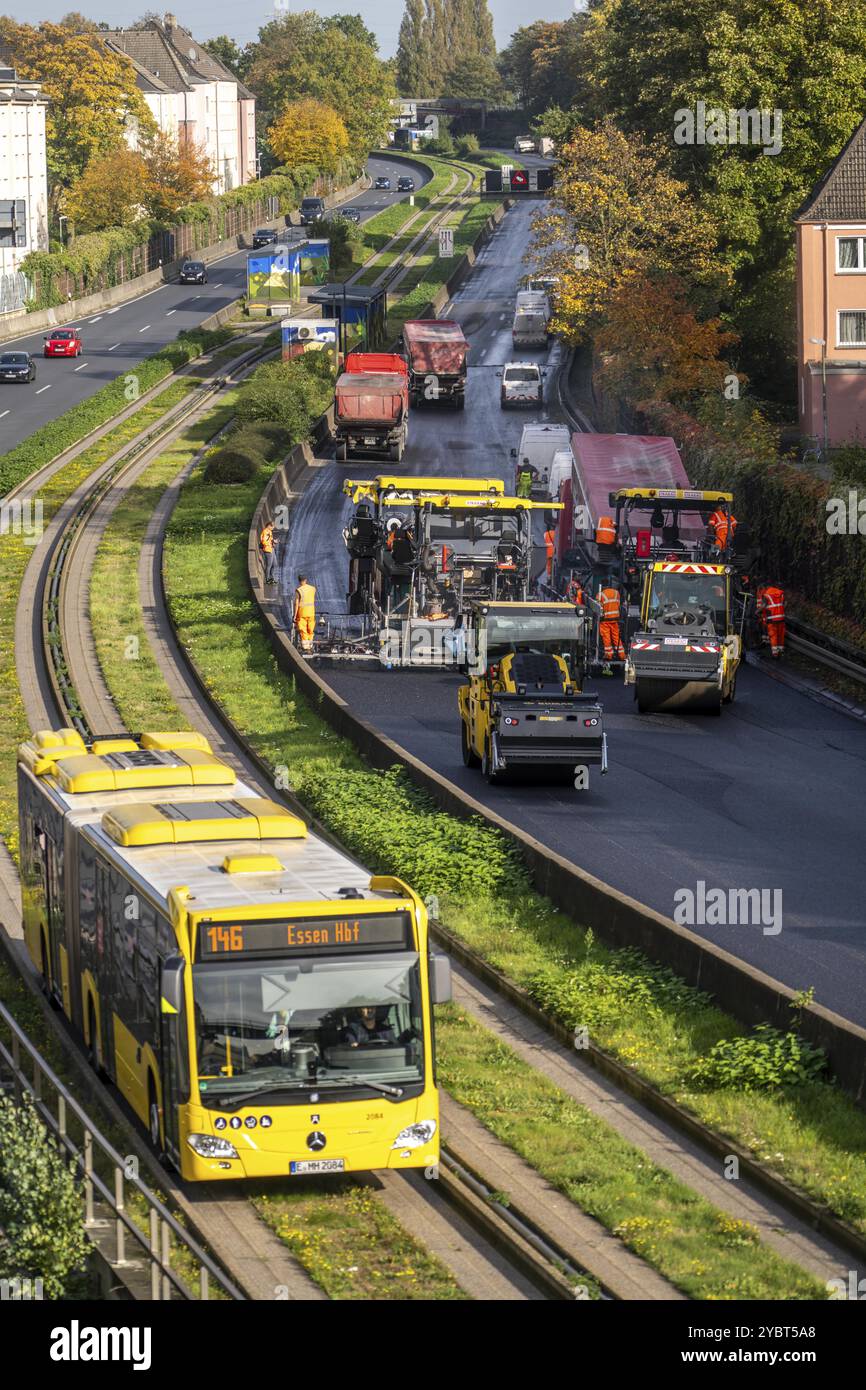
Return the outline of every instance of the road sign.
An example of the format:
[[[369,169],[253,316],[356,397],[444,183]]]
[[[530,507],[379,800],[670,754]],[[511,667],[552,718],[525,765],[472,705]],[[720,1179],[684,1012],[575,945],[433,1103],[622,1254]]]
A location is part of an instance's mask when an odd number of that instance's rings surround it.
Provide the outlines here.
[[[439,229],[439,257],[444,259],[453,257],[453,229],[449,227],[444,227]]]
[[[524,190],[528,190],[529,186],[528,172],[525,170],[513,170],[510,179],[512,191]]]

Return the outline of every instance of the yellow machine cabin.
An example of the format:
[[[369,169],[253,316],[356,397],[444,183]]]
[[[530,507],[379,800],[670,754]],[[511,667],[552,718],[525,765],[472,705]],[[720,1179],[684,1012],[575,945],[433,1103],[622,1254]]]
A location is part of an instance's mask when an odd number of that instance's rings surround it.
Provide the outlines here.
[[[257,797],[195,732],[84,742],[75,730],[36,733],[19,751],[18,775],[22,892],[27,947],[49,990],[84,1037],[95,1066],[109,1074],[148,1129],[154,1143],[187,1179],[259,1177],[430,1165],[438,1158],[438,1097],[433,1073],[432,1002],[449,997],[448,959],[428,955],[425,905],[400,879],[369,875],[277,802]]]

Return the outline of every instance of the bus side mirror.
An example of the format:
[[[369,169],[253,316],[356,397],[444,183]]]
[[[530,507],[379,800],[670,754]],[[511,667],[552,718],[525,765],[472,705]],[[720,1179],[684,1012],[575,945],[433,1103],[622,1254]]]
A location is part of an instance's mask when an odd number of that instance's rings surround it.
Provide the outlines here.
[[[178,1014],[182,1011],[184,999],[183,992],[183,982],[185,963],[181,956],[171,956],[164,961],[162,966],[161,989],[161,1012],[165,1014]]]
[[[450,958],[445,954],[438,952],[432,952],[429,957],[430,992],[432,1004],[443,1004],[451,1001],[452,997],[451,966]]]

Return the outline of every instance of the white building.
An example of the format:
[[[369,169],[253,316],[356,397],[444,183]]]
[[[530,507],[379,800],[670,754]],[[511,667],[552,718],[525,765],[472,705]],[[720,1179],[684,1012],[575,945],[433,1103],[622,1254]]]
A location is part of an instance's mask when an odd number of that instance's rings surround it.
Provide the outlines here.
[[[19,269],[21,262],[31,251],[48,249],[48,201],[46,147],[46,108],[48,104],[40,83],[19,79],[11,67],[0,67],[0,314],[22,308],[27,288]]]
[[[185,30],[179,26],[173,14],[166,14],[161,22],[155,20],[137,29],[106,31],[101,35],[111,47],[126,54],[135,66],[138,87],[160,129],[203,148],[215,171],[213,191],[221,194],[256,177],[255,100],[251,92]],[[129,142],[134,146],[138,133],[130,131]]]

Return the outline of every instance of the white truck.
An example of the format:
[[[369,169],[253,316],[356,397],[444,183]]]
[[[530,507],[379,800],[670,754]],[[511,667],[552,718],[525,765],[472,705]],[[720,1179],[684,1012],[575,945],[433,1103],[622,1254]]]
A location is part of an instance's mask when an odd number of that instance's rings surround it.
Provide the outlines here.
[[[519,135],[515,138],[514,145],[514,149],[515,153],[532,153],[535,149],[535,143],[532,137],[528,135]]]
[[[549,300],[544,292],[525,290],[517,293],[515,313],[512,328],[512,340],[515,348],[536,347],[546,347],[548,343],[551,314]]]
[[[521,474],[527,470],[532,474],[531,497],[543,500],[558,500],[560,482],[566,478],[570,478],[573,461],[570,432],[567,426],[553,423],[528,423],[523,428],[519,447],[510,451],[516,462],[516,495],[522,495],[519,489]]]

